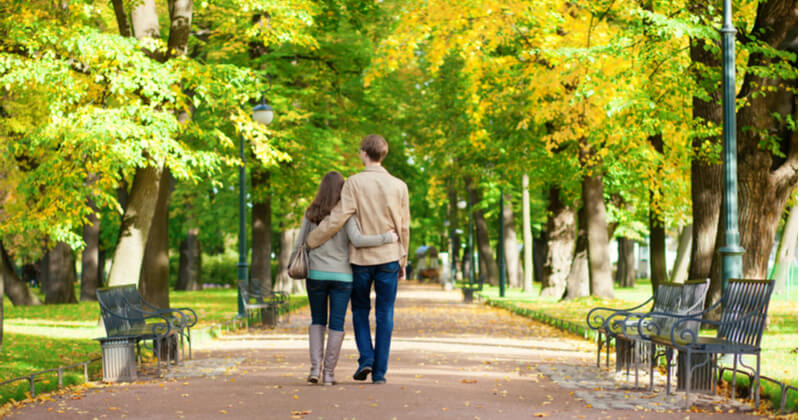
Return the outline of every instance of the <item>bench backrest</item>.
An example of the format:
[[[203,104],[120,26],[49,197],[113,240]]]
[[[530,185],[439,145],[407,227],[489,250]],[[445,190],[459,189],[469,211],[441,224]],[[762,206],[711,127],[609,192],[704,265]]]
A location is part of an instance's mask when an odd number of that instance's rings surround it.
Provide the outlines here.
[[[681,290],[683,285],[679,283],[664,282],[659,284],[656,290],[652,312],[679,313],[681,298]],[[651,322],[655,327],[656,325],[659,331],[663,331],[668,328],[667,323],[671,323],[671,318],[665,317],[653,316]]]
[[[101,288],[97,290],[97,297],[107,335],[112,336],[145,324],[141,306],[138,302],[131,300],[131,289],[136,293],[136,285],[124,285],[105,288]],[[127,318],[125,319],[112,315],[112,313]]]
[[[710,283],[708,279],[705,280],[691,280],[684,283],[665,283],[659,284],[656,295],[656,301],[653,312],[665,312],[680,315],[689,315],[698,314],[703,311],[706,296]],[[653,316],[652,323],[657,326],[659,331],[663,334],[669,332],[677,319],[673,317],[667,317]],[[696,332],[699,327],[699,323],[693,323],[690,325],[686,325],[685,328],[689,328]]]
[[[766,321],[768,306],[774,286],[774,280],[730,279],[724,292],[722,314],[721,319],[722,325],[718,330],[717,337],[726,339],[735,343],[759,347]],[[754,316],[744,317],[750,314]],[[733,322],[739,320],[742,322]]]

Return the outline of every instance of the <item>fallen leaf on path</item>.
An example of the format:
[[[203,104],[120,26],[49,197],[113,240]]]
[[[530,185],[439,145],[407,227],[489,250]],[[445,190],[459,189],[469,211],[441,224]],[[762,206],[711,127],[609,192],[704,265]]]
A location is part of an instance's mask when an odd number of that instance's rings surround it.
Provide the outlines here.
[[[291,414],[297,416],[301,416],[308,415],[312,413],[312,410],[291,410]]]
[[[544,417],[548,417],[550,414],[547,412],[540,412],[532,414],[534,415],[532,416],[536,417],[540,417],[538,418]]]
[[[462,379],[461,382],[465,384],[473,384],[477,383],[477,380],[475,379]]]

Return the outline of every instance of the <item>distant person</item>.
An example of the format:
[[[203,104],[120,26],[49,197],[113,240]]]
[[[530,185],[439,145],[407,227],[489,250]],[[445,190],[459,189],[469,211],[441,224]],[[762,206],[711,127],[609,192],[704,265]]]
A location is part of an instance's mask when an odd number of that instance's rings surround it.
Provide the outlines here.
[[[381,135],[372,134],[362,138],[360,156],[365,167],[362,172],[352,176],[346,181],[342,190],[340,202],[308,237],[307,244],[312,248],[319,246],[336,233],[351,217],[357,220],[363,232],[373,234],[390,230],[398,232],[400,241],[369,248],[351,249],[350,258],[353,269],[352,309],[354,333],[359,353],[358,368],[353,376],[355,380],[364,381],[371,373],[373,384],[385,384],[393,325],[393,317],[398,281],[402,277],[408,256],[410,211],[407,185],[389,173],[381,164],[388,152],[388,144]],[[374,348],[371,337],[369,316],[370,310],[370,293],[373,283],[376,295],[376,327]]]
[[[351,243],[354,247],[375,247],[398,241],[398,236],[390,230],[378,235],[361,235],[356,218],[350,218],[344,222],[344,229],[335,231],[333,235],[318,247],[309,252],[309,274],[306,280],[306,287],[310,305],[312,322],[309,328],[309,343],[310,371],[307,380],[311,383],[319,383],[322,370],[322,384],[327,385],[335,384],[334,370],[336,366],[344,336],[344,321],[351,294],[353,278],[349,256]],[[333,207],[339,202],[342,189],[345,182],[343,177],[339,172],[331,171],[324,176],[314,199],[306,211],[294,248],[296,252],[306,235],[330,214]],[[325,346],[326,323],[328,327],[328,340]]]

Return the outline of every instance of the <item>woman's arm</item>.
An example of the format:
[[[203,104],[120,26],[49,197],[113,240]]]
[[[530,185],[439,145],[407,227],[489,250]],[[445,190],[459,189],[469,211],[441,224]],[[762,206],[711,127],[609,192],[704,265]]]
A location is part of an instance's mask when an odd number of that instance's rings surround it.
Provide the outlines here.
[[[379,235],[362,235],[355,217],[351,217],[345,224],[345,231],[350,242],[357,248],[372,247],[390,243],[395,241],[394,237],[390,231]]]
[[[302,224],[294,243],[293,252],[296,252],[304,239],[308,231],[309,231],[310,223],[304,216],[303,218]]]

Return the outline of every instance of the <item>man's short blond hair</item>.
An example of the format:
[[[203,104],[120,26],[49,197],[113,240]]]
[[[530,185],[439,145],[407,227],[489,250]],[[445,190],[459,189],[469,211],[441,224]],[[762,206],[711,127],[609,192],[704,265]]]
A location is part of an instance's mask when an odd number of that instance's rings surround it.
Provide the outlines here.
[[[373,162],[382,162],[388,152],[388,144],[382,136],[377,134],[371,134],[363,137],[361,144],[361,148]]]

